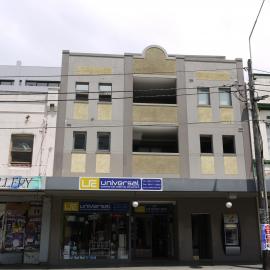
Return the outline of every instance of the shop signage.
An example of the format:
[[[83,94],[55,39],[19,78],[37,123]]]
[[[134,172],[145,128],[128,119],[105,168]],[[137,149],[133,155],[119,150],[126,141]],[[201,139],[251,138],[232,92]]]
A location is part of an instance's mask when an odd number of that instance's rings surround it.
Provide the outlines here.
[[[129,203],[123,203],[119,202],[113,203],[95,202],[89,201],[80,201],[79,206],[79,211],[84,212],[113,212],[117,213],[128,212],[129,210]]]
[[[167,214],[171,212],[172,210],[172,205],[164,204],[143,204],[136,208],[134,208],[134,212],[137,213],[157,214]]]
[[[270,250],[270,225],[268,224],[261,224],[261,230],[262,246],[262,250]]]
[[[45,184],[45,180],[44,177],[38,176],[30,177],[16,176],[10,177],[12,176],[9,176],[5,177],[0,177],[0,189],[17,190],[36,190],[43,189]]]
[[[79,202],[64,202],[64,211],[69,212],[74,212],[79,211]]]
[[[110,190],[137,191],[162,191],[163,187],[163,182],[162,178],[125,178],[103,177],[99,178],[89,177],[80,177],[79,180],[79,190]]]

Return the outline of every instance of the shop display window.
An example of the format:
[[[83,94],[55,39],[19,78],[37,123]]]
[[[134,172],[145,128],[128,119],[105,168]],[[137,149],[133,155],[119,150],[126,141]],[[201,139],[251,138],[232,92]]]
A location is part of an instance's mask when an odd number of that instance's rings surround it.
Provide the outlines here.
[[[128,233],[128,213],[116,213],[109,211],[105,213],[103,212],[94,212],[88,213],[78,211],[76,212],[64,213],[64,228],[63,239],[64,237],[63,256],[64,259],[84,260],[89,259],[89,260],[102,259],[128,259],[128,241],[127,237]],[[106,204],[109,208],[111,204]],[[106,211],[110,209],[102,209]]]
[[[10,252],[39,251],[41,230],[41,212],[42,208],[40,203],[33,202],[31,203],[13,203],[1,204],[0,209],[0,247],[2,252]]]

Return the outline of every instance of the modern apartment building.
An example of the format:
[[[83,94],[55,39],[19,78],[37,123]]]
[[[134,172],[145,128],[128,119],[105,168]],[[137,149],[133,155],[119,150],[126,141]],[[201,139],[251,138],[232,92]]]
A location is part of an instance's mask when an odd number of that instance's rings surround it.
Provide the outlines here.
[[[19,61],[15,66],[0,65],[0,173],[0,263],[37,263],[47,261],[48,245],[48,237],[44,236],[48,213],[47,201],[44,195],[45,183],[45,177],[53,174],[56,117],[58,106],[58,92],[60,84],[60,68],[46,67],[22,66]]]
[[[61,82],[59,99],[58,114],[53,177],[47,177],[46,190],[51,206],[50,244],[48,262],[52,264],[92,264],[101,260],[105,262],[156,259],[172,259],[184,262],[199,260],[218,262],[228,262],[239,261],[258,262],[260,258],[259,235],[256,208],[256,190],[253,177],[248,115],[246,106],[240,99],[244,92],[242,59],[228,60],[222,56],[168,55],[164,49],[158,46],[149,46],[141,53],[128,53],[120,55],[63,52]]]

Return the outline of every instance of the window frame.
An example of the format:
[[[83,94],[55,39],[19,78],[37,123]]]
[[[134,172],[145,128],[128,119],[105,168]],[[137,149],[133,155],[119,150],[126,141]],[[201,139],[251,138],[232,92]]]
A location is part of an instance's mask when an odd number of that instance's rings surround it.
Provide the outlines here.
[[[225,155],[236,155],[236,146],[235,139],[235,135],[222,135],[222,139],[223,153]],[[233,140],[233,147],[234,151],[232,152],[225,152],[224,149],[224,138],[232,138]]]
[[[32,165],[33,158],[34,140],[34,134],[24,134],[18,133],[20,134],[11,134],[11,139],[9,155],[10,156],[9,160],[9,164],[12,166],[24,166],[31,167]],[[31,139],[32,141],[30,150],[25,150],[25,151],[17,149],[14,149],[14,142],[15,138],[20,138],[27,138],[28,140]],[[14,161],[13,158],[13,154],[14,152],[21,153],[31,153],[30,161]]]
[[[205,155],[213,155],[214,153],[213,139],[213,135],[209,134],[200,134],[200,154]],[[202,149],[202,143],[201,139],[203,138],[210,138],[211,142],[210,140],[211,146],[211,152],[203,152]]]
[[[97,132],[97,152],[101,152],[110,153],[111,149],[111,132],[103,131],[99,132]],[[109,135],[108,138],[109,136],[108,145],[108,149],[99,149],[99,143],[101,134],[102,135]]]
[[[75,152],[86,152],[87,146],[87,131],[73,131],[73,142],[72,151]],[[75,148],[75,145],[76,135],[80,135],[83,134],[84,136],[84,148]]]
[[[112,83],[99,83],[98,88],[99,102],[111,103],[112,101]],[[110,91],[105,91],[100,88],[102,86],[110,86]],[[104,99],[100,98],[102,97],[106,97]],[[107,97],[110,99],[106,100],[106,98]]]
[[[0,80],[0,85],[9,86],[15,85],[14,84],[15,81],[13,80]]]
[[[232,107],[232,99],[231,92],[231,88],[227,87],[220,87],[219,90],[219,106],[222,107]],[[229,97],[229,104],[221,104],[221,94],[223,93],[227,93]]]
[[[89,98],[89,82],[75,82],[75,102],[88,102]],[[87,85],[87,90],[78,90],[77,87],[79,85]]]
[[[30,87],[34,86],[39,87],[59,87],[60,85],[60,81],[47,81],[31,80],[26,80],[25,82],[25,86],[30,86]]]
[[[210,88],[208,87],[198,87],[197,90],[197,102],[198,106],[211,106]],[[200,95],[205,95],[203,94],[207,94],[208,97],[208,102],[209,103],[205,104],[200,103]],[[204,92],[199,92],[203,90],[207,90],[207,93],[206,92],[202,93]]]

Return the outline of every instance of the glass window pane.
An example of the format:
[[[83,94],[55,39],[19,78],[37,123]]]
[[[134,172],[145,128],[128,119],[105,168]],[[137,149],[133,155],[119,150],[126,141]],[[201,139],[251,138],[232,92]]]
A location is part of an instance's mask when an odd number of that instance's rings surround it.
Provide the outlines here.
[[[74,132],[74,144],[73,149],[78,150],[86,150],[86,132]]]
[[[110,151],[110,133],[99,133],[97,134],[98,140],[98,150],[106,151]]]
[[[228,135],[224,135],[226,136],[222,136],[223,144],[223,153],[234,154],[235,152],[235,143],[234,136]]]
[[[47,82],[37,82],[36,85],[39,86],[47,86]]]
[[[12,137],[12,151],[31,152],[33,147],[33,135],[26,136],[14,135]]]
[[[269,154],[268,159],[270,159],[270,125],[268,124],[266,125],[267,137],[268,148],[268,152]]]
[[[17,134],[19,135],[12,135],[11,140],[12,140],[11,159],[10,161],[12,165],[20,164],[24,164],[31,165],[32,161],[32,156],[33,142],[34,136],[32,135],[23,135]]]
[[[27,86],[36,86],[36,82],[34,81],[26,81],[25,84]]]
[[[99,91],[104,92],[111,92],[112,90],[112,84],[99,84]]]
[[[0,85],[14,85],[14,81],[12,80],[1,80],[0,83]]]
[[[198,104],[201,105],[210,105],[210,97],[209,88],[199,88],[198,91]]]
[[[200,138],[201,153],[213,153],[212,138],[212,136],[210,135],[201,135]]]
[[[53,87],[57,87],[61,84],[58,82],[50,82],[49,81],[48,86]]]
[[[89,89],[89,83],[76,83],[76,91],[88,91]]]
[[[226,88],[221,88],[223,89],[219,89],[219,93],[220,105],[223,106],[230,106],[232,105],[231,96],[230,89]]]

